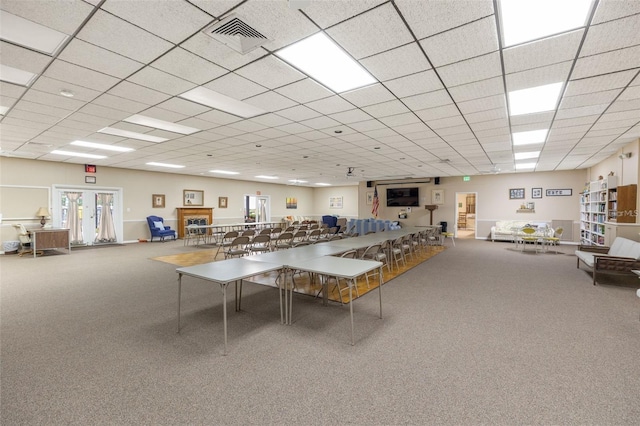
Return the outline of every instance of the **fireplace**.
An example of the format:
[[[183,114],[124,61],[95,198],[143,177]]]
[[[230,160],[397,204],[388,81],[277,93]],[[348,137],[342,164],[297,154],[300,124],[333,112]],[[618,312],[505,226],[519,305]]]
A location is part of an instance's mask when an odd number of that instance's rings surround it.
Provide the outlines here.
[[[199,207],[185,207],[181,208],[177,208],[178,215],[177,216],[177,226],[178,238],[184,238],[187,225],[193,224],[204,225],[208,225],[213,223],[213,208]],[[206,233],[206,230],[202,229],[201,233]]]

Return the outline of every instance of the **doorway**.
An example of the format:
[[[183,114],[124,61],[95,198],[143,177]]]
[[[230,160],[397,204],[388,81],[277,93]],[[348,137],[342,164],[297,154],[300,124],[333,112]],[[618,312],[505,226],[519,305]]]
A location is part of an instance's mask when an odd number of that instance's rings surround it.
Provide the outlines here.
[[[244,222],[270,222],[270,196],[255,195],[244,195]]]
[[[122,190],[118,188],[98,188],[66,187],[54,185],[53,206],[53,226],[70,229],[71,241],[71,246],[86,246],[121,243],[123,239],[122,196]]]
[[[476,238],[476,218],[477,196],[477,192],[461,192],[456,194],[455,228],[456,238]]]

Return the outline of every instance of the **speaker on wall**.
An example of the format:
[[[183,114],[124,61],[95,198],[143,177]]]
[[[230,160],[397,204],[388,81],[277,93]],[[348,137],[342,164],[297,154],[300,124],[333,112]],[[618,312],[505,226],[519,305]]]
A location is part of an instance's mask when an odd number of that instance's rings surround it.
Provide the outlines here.
[[[373,182],[371,181],[367,181],[366,184],[368,188],[373,187]]]
[[[435,185],[439,185],[440,183],[440,177],[435,177],[434,180]]]

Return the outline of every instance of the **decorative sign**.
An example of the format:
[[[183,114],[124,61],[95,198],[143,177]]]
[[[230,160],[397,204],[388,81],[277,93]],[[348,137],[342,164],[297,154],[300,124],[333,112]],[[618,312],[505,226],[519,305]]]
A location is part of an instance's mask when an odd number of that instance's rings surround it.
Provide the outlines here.
[[[542,188],[532,188],[532,198],[537,199],[541,199],[542,197]]]
[[[470,176],[464,176],[463,179],[464,182],[466,182],[470,181]]]
[[[85,164],[85,173],[96,173],[97,171],[96,165],[93,165]]]
[[[96,177],[94,176],[85,176],[85,183],[96,184]]]
[[[330,197],[329,200],[329,208],[334,209],[342,209],[343,207],[343,197]]]
[[[511,188],[513,189],[509,189],[509,199],[524,199],[525,197],[525,189],[523,188]]]
[[[547,189],[546,192],[546,196],[571,196],[572,194],[572,189]]]

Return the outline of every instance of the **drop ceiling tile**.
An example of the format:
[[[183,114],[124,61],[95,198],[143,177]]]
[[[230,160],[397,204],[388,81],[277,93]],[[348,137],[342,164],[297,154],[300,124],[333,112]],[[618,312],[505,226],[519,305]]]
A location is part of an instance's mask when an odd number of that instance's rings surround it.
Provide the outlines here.
[[[288,65],[274,56],[268,56],[243,67],[235,72],[236,73],[254,82],[270,89],[280,87],[305,78],[303,74]]]
[[[420,72],[431,69],[431,67],[419,47],[416,43],[409,43],[409,44],[365,58],[360,61],[363,66],[379,81],[385,81]]]
[[[299,105],[294,107],[278,111],[277,115],[281,116],[293,121],[301,121],[320,116],[321,114],[303,105]]]
[[[559,110],[557,113],[556,118],[559,119],[574,118],[584,116],[588,116],[602,113],[608,105],[592,105],[591,106],[574,108]]]
[[[94,8],[86,3],[78,0],[61,2],[38,2],[37,7],[31,2],[27,2],[20,0],[3,0],[2,5],[2,9],[13,14],[69,35],[73,34],[91,12]]]
[[[359,109],[354,109],[330,115],[331,118],[339,122],[344,124],[348,124],[368,120],[372,118],[372,117],[363,111]]]
[[[400,114],[379,118],[381,119],[379,120],[388,126],[392,127],[399,126],[403,126],[409,124],[420,123],[420,119],[416,115],[411,112]]]
[[[493,52],[498,51],[498,44],[497,31],[494,17],[491,16],[466,24],[421,40],[420,42],[431,62],[437,67],[461,61]]]
[[[606,122],[624,120],[631,120],[631,121],[635,120],[636,123],[640,121],[640,109],[633,110],[614,112],[608,111],[602,115],[598,121],[598,123],[602,122]]]
[[[340,126],[340,123],[326,116],[321,116],[323,117],[319,117],[303,121],[300,123],[302,124],[316,130],[329,128],[336,127]],[[301,135],[299,136],[306,137]]]
[[[594,92],[604,91],[619,88],[624,88],[634,76],[637,71],[629,70],[631,71],[625,71],[577,80],[570,80],[568,84],[564,96],[573,96],[587,94]]]
[[[640,14],[631,16],[606,23],[591,26],[584,43],[580,52],[580,56],[584,57],[637,45],[640,45]]]
[[[328,97],[334,94],[330,91],[310,78],[307,78],[278,88],[274,91],[299,103],[305,103]]]
[[[266,129],[267,127],[258,123],[247,120],[243,120],[238,122],[229,124],[228,127],[229,127],[247,132],[255,132]]]
[[[596,24],[608,21],[639,13],[640,13],[640,3],[633,1],[621,1],[608,0],[604,1],[600,1],[592,22]]]
[[[2,81],[0,81],[0,94],[7,97],[16,98],[20,97],[27,90],[25,87],[10,83]],[[31,87],[35,87],[35,84],[31,86]],[[38,89],[41,90],[43,89]]]
[[[138,70],[144,66],[144,64],[83,41],[77,38],[72,40],[58,56],[61,60],[119,78],[125,78]]]
[[[108,93],[131,100],[141,102],[149,105],[153,105],[164,101],[170,98],[170,95],[127,81],[122,81],[116,86],[109,90]]]
[[[640,110],[640,99],[624,100],[619,99],[611,105],[607,112],[625,111],[632,110]]]
[[[558,128],[578,126],[585,125],[590,125],[594,123],[599,118],[600,114],[594,114],[594,115],[579,117],[563,119],[559,119],[558,117],[554,120],[553,127]]]
[[[392,93],[388,91],[385,87],[380,84],[376,84],[340,94],[344,98],[353,104],[358,107],[363,107],[388,101],[395,99]]]
[[[492,129],[507,129],[507,133],[509,128],[509,123],[506,117],[500,119],[484,121],[480,122],[470,122],[470,126],[473,130],[475,132]]]
[[[443,86],[433,70],[430,70],[421,72],[392,80],[385,81],[385,86],[396,96],[400,98],[407,97],[409,96],[443,89]]]
[[[332,114],[350,110],[355,108],[354,106],[339,96],[335,95],[337,96],[333,96],[319,100],[307,103],[306,106],[319,112],[323,114]]]
[[[362,132],[380,129],[382,128],[386,128],[386,126],[378,120],[374,119],[350,124],[350,127],[357,131]]]
[[[457,0],[453,2],[447,1],[431,1],[427,2],[423,1],[400,0],[396,2],[404,18],[409,24],[417,38],[420,39],[451,29],[493,14],[493,3],[470,0]]]
[[[500,60],[500,56],[498,52],[488,54],[463,61],[453,64],[440,67],[437,70],[443,81],[446,86],[455,86],[474,82],[502,75]]]
[[[76,112],[70,115],[69,115],[68,119],[77,122],[88,124],[93,126],[94,132],[101,128],[111,126],[119,120],[107,117],[100,117],[95,115],[87,114],[83,112]],[[105,135],[114,138],[116,136]]]
[[[165,72],[196,84],[204,84],[227,73],[227,70],[185,50],[180,48],[175,48],[152,63],[151,66]]]
[[[495,95],[489,97],[460,102],[457,104],[463,114],[467,114],[481,111],[489,109],[504,108],[506,107],[506,100],[504,95]]]
[[[134,114],[147,109],[149,105],[127,99],[106,93],[101,95],[91,102],[93,104],[111,108],[127,112]]]
[[[192,83],[151,67],[145,67],[126,80],[166,94],[176,96],[189,90],[197,86]]]
[[[581,29],[553,37],[546,38],[540,41],[528,43],[505,49],[503,53],[505,68],[505,72],[509,74],[539,67],[567,61],[571,61],[575,58],[585,30]]]
[[[638,63],[637,58],[640,57],[640,46],[636,46],[586,57],[579,58],[576,64],[573,72],[571,76],[572,79],[577,79],[631,69],[638,67]]]
[[[326,28],[360,14],[386,1],[387,0],[361,0],[356,2],[352,2],[339,0],[325,0],[321,2],[310,2],[304,8],[304,13],[312,19],[317,24],[322,28]]]
[[[274,113],[266,114],[252,118],[249,121],[257,123],[267,127],[274,127],[284,125],[291,123],[291,120],[285,118],[278,115]]]
[[[45,105],[49,105],[54,106],[72,111],[80,108],[86,103],[83,101],[64,97],[58,94],[54,94],[37,90],[31,89],[24,94],[22,99]]]
[[[184,119],[188,118],[188,116],[184,114],[172,111],[157,107],[152,107],[143,111],[140,115],[157,119],[174,123]]]
[[[43,123],[47,124],[52,125],[59,121],[59,117],[32,112],[15,108],[14,108],[7,114],[6,118],[7,117],[15,119],[27,120],[32,121],[36,123]]]
[[[36,74],[40,74],[52,59],[50,56],[24,48],[2,41],[0,41],[0,50],[2,53],[2,57],[1,61],[2,65],[8,66]]]
[[[328,35],[353,56],[358,60],[412,42],[413,38],[392,5],[388,3],[339,24],[327,30]]]
[[[223,125],[229,124],[241,120],[241,118],[225,112],[217,110],[213,110],[199,115],[198,118],[211,122],[216,124]]]
[[[549,84],[566,81],[571,68],[572,62],[569,61],[561,63],[510,74],[506,76],[506,81],[507,91],[513,91]]]
[[[120,18],[173,43],[179,43],[213,20],[210,16],[188,3],[168,1],[155,1],[151,4],[147,2],[132,1],[132,2],[123,1],[107,2],[102,5],[103,9]]]
[[[118,83],[119,79],[86,68],[75,65],[59,60],[55,60],[45,72],[43,75],[50,78],[84,87],[101,92],[107,90]]]
[[[286,125],[278,126],[276,129],[286,133],[294,135],[311,131],[313,129],[307,126],[303,125],[299,123],[291,123]]]
[[[640,85],[636,85],[638,86],[630,86],[625,89],[622,93],[618,99],[624,101],[629,100],[640,99]]]
[[[422,110],[452,104],[453,102],[446,90],[439,90],[433,92],[425,93],[413,96],[402,98],[403,103],[412,110]]]
[[[200,114],[211,110],[211,108],[180,98],[175,97],[167,100],[157,105],[159,107],[171,111],[191,116]]]
[[[469,124],[476,123],[480,123],[490,121],[494,121],[507,118],[507,113],[506,108],[502,107],[502,108],[487,109],[485,110],[473,113],[466,113],[465,118]]]
[[[504,94],[504,90],[503,79],[500,77],[497,77],[449,88],[449,91],[456,102],[462,102],[474,99],[489,97],[493,95]]]
[[[377,118],[408,112],[409,110],[406,106],[399,101],[395,100],[394,101],[384,102],[379,104],[367,106],[362,109],[372,116]]]
[[[114,16],[106,12],[99,10],[77,35],[77,38],[120,54],[134,60],[144,63],[150,62],[172,47],[172,44]]]
[[[601,104],[610,103],[621,93],[621,88],[588,94],[572,96],[564,96],[560,104],[559,109],[562,109]]]

